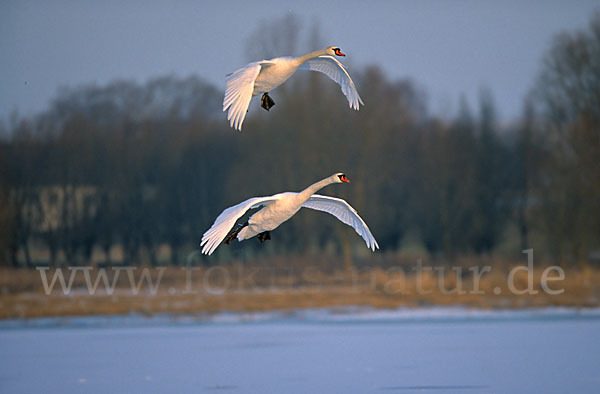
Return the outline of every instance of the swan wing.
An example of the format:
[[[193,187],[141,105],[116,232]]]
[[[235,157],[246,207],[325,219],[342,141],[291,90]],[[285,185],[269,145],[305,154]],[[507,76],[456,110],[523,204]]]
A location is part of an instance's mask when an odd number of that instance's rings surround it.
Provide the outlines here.
[[[311,59],[302,64],[299,68],[300,69],[316,71],[326,74],[331,79],[340,85],[342,92],[347,98],[349,103],[349,107],[359,111],[359,103],[365,105],[360,97],[353,81],[344,66],[336,59],[332,56],[324,55]]]
[[[359,216],[357,212],[349,203],[342,199],[323,195],[313,194],[307,201],[303,203],[302,207],[310,208],[316,210],[322,211],[331,214],[344,223],[354,228],[357,233],[363,238],[370,249],[374,251],[379,248],[379,246],[363,219]]]
[[[248,109],[250,101],[253,95],[255,81],[262,68],[273,63],[265,60],[251,63],[240,69],[228,75],[226,79],[226,88],[223,103],[223,111],[228,111],[227,118],[231,127],[240,131]]]
[[[276,196],[258,197],[254,197],[226,209],[217,217],[211,228],[204,233],[201,240],[200,245],[202,248],[202,253],[209,255],[213,253],[220,243],[222,242],[233,227],[238,219],[244,215],[249,209],[257,208],[261,206],[266,205],[279,199],[279,196],[275,195]]]

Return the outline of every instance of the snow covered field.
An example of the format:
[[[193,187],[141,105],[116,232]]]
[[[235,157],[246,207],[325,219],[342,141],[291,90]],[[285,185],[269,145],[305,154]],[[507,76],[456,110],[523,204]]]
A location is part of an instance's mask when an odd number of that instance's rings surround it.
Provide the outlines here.
[[[549,309],[520,311],[476,311],[459,308],[432,308],[383,311],[352,309],[340,311],[307,310],[285,315],[270,313],[240,315],[224,314],[202,319],[162,316],[147,318],[136,316],[40,319],[25,322],[16,320],[0,322],[0,393],[108,393],[158,392],[287,393],[328,392],[360,393],[373,392],[431,392],[504,393],[508,392],[583,393],[600,391],[600,340],[600,310]]]

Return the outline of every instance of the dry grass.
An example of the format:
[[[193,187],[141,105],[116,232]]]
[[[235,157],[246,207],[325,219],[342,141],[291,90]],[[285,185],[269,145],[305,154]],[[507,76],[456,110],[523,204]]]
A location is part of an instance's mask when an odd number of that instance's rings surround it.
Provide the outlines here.
[[[132,287],[126,270],[120,272],[113,294],[107,293],[101,280],[95,295],[89,293],[83,273],[79,271],[74,275],[71,292],[66,296],[57,282],[49,295],[45,293],[40,270],[26,270],[0,269],[0,318],[27,318],[56,316],[139,313],[151,315],[157,313],[190,314],[216,313],[222,311],[237,311],[241,312],[346,306],[368,306],[376,308],[397,308],[403,306],[444,305],[461,305],[479,308],[513,308],[555,306],[590,307],[600,305],[600,270],[592,267],[566,269],[564,279],[547,283],[552,290],[565,289],[561,294],[551,295],[541,287],[541,278],[546,266],[534,267],[532,289],[537,294],[516,294],[508,287],[508,275],[515,265],[505,261],[471,260],[460,262],[462,276],[446,266],[428,262],[423,263],[423,267],[434,267],[418,275],[413,269],[415,265],[402,260],[401,256],[388,256],[376,262],[376,266],[361,265],[361,269],[341,269],[342,263],[333,264],[325,259],[307,261],[301,258],[275,259],[252,264],[231,263],[212,267],[198,267],[191,271],[176,267],[157,268],[146,267],[154,285],[161,277],[155,293],[144,281],[138,294]],[[528,272],[519,269],[514,275],[514,287],[518,290],[528,289]],[[491,266],[491,271],[481,275],[476,293],[473,271],[468,268]],[[139,281],[143,267],[131,271],[135,285]],[[91,282],[95,281],[99,269],[91,269],[90,274]],[[116,271],[107,268],[107,278],[112,282]],[[54,269],[45,272],[49,282],[54,274]],[[62,269],[68,284],[70,271]],[[557,276],[553,270],[548,277]]]

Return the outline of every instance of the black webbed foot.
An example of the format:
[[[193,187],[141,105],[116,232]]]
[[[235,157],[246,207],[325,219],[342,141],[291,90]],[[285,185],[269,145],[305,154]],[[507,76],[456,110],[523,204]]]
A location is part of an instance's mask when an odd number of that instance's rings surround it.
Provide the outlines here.
[[[247,222],[242,225],[239,225],[238,228],[233,231],[227,236],[225,240],[224,239],[225,244],[230,244],[231,241],[236,238],[239,233],[244,227],[248,225],[248,222]]]
[[[267,240],[269,240],[271,239],[270,232],[268,231],[261,233],[257,235],[257,237],[261,243],[262,243]]]
[[[264,93],[261,99],[261,107],[268,111],[275,105],[275,103],[270,97],[268,94],[269,93]]]

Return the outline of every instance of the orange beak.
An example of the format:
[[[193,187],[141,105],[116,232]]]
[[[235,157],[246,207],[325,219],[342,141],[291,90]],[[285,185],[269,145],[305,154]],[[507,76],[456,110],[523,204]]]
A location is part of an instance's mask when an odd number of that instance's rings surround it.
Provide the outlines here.
[[[343,53],[342,53],[338,48],[335,52],[336,55],[339,56],[347,56]]]
[[[341,181],[346,183],[350,183],[349,179],[344,175],[340,177],[340,179]]]

